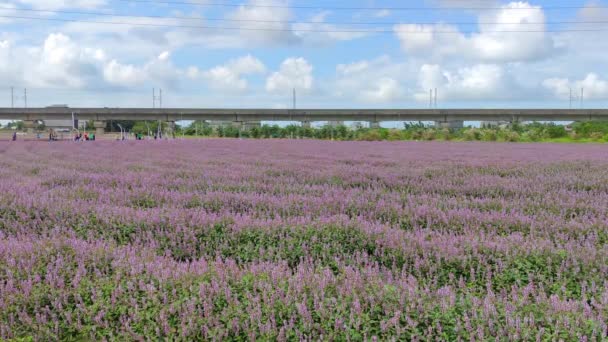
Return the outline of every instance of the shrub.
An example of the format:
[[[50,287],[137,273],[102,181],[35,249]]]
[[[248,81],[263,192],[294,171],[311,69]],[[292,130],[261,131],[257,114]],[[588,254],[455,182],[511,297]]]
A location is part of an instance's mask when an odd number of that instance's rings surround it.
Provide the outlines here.
[[[401,131],[397,130],[390,130],[388,135],[388,139],[387,140],[391,141],[395,141],[402,140],[402,135]]]
[[[535,142],[541,140],[542,136],[542,134],[535,130],[531,130],[529,131],[528,131],[523,134],[523,138],[528,141],[532,141]]]
[[[600,121],[587,121],[585,122],[576,122],[572,125],[573,129],[576,133],[581,135],[585,137],[589,137],[592,133],[596,132],[600,132],[604,134],[608,134],[608,122]]]
[[[592,132],[589,136],[592,140],[596,140],[597,141],[603,139],[604,135],[602,132]]]
[[[518,142],[520,139],[520,134],[514,131],[510,132],[509,131],[505,137],[506,138],[505,140],[509,142]]]
[[[383,139],[382,138],[379,131],[378,133],[378,130],[370,130],[366,132],[365,132],[360,135],[359,140],[368,141],[380,141]]]
[[[425,140],[429,141],[437,139],[436,138],[436,131],[433,129],[426,129],[422,134],[422,139]]]
[[[477,141],[481,140],[481,133],[479,129],[473,128],[469,128],[471,129],[468,129],[463,132],[463,136],[464,140],[469,141]]]
[[[567,134],[565,127],[561,125],[549,124],[545,129],[546,135],[547,137],[552,138],[552,139],[565,137]]]
[[[451,140],[452,135],[451,137],[452,132],[447,128],[443,128],[440,132],[440,137],[444,140]]]
[[[497,134],[496,130],[492,129],[483,129],[482,132],[481,137],[483,141],[496,141],[497,139]]]

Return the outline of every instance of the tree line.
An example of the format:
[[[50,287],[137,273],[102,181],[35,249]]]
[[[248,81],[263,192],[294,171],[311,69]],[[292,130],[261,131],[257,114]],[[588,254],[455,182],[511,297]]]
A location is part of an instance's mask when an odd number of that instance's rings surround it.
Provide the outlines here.
[[[438,128],[421,122],[415,123],[404,123],[403,127],[393,128],[369,128],[360,126],[328,125],[317,127],[305,127],[298,125],[291,125],[283,126],[267,124],[245,128],[229,125],[213,126],[204,121],[194,121],[186,125],[175,125],[175,134],[179,136],[204,137],[237,138],[272,139],[287,138],[296,139],[301,138],[314,139],[337,140],[379,141],[418,140],[493,141],[516,142],[556,141],[583,141],[608,142],[608,122],[596,121],[575,122],[569,125],[536,122],[526,123],[514,123],[506,125],[487,127],[475,127],[471,126],[457,129]],[[105,132],[119,132],[121,125],[127,132],[152,136],[159,131],[166,132],[169,128],[167,122],[149,121],[108,121]],[[7,124],[2,128],[25,130],[23,122],[15,121]],[[46,129],[42,123],[37,127],[40,131]],[[92,121],[87,127],[93,127]]]
[[[176,126],[176,134],[186,136],[193,136],[266,139],[273,138],[298,138],[340,140],[380,141],[385,140],[427,140],[488,141],[523,142],[548,141],[589,141],[608,142],[608,122],[576,122],[568,126],[552,123],[516,123],[502,126],[484,127],[467,127],[456,129],[437,128],[432,125],[421,123],[405,123],[401,128],[377,128],[337,126],[328,125],[310,128],[297,125],[280,126],[276,125],[263,125],[246,129],[230,126],[222,126],[214,127],[205,122],[196,121],[184,126]],[[138,130],[136,125],[133,130]]]

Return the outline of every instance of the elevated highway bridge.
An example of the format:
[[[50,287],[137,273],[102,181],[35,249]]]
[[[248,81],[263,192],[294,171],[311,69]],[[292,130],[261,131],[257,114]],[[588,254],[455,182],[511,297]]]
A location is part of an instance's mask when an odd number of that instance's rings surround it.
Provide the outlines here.
[[[608,120],[608,109],[272,109],[182,108],[92,108],[47,107],[41,108],[0,108],[0,120],[22,120],[27,128],[33,130],[37,121],[54,120],[70,120],[74,117],[79,120],[93,121],[97,132],[102,134],[108,120],[140,120],[173,122],[184,120],[199,120],[231,122],[237,126],[248,122],[271,121],[299,121],[305,126],[317,121],[339,122],[348,121],[368,121],[372,127],[378,127],[381,121],[433,121],[448,128],[454,123],[466,121],[506,121],[510,122],[525,121],[565,121]]]

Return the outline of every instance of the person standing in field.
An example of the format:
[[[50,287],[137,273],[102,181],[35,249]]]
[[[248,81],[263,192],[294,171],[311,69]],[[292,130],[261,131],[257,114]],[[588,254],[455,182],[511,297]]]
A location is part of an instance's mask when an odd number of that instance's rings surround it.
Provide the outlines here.
[[[17,139],[17,132],[14,132],[12,136],[12,141],[16,141]]]

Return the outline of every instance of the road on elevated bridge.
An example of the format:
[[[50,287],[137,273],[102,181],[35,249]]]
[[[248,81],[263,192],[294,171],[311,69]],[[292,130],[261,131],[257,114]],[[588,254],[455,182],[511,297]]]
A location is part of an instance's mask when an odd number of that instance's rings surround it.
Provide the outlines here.
[[[0,119],[32,121],[39,120],[69,120],[74,116],[80,120],[106,121],[113,120],[158,120],[169,121],[192,120],[211,120],[236,122],[259,121],[299,121],[303,122],[326,121],[367,121],[372,122],[395,121],[437,121],[441,122],[458,121],[569,121],[592,120],[608,120],[608,109],[295,109],[261,109],[165,108],[84,108],[54,107],[43,108],[0,108]]]

